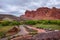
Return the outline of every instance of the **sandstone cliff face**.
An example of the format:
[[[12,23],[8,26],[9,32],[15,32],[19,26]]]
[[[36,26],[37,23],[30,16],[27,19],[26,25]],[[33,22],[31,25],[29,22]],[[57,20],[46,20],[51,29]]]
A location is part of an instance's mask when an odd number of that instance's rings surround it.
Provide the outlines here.
[[[45,19],[50,20],[56,20],[60,19],[60,9],[58,9],[54,7],[52,8],[42,7],[37,9],[35,10],[37,11],[28,11],[28,9],[25,13],[25,15],[21,16],[24,20],[25,17],[25,19],[34,20],[47,20]]]

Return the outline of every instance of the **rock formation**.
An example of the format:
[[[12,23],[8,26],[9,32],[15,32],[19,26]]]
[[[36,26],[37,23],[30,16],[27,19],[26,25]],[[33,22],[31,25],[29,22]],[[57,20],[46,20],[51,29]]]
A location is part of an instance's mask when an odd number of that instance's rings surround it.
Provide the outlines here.
[[[31,38],[34,40],[60,40],[60,31],[55,31],[51,32],[45,33],[35,35],[35,36]]]
[[[25,19],[32,20],[56,20],[60,19],[60,9],[54,7],[52,8],[43,7],[36,9],[36,11],[32,10],[33,11],[26,10],[25,15],[19,16],[23,18],[21,19],[23,19],[27,20]]]
[[[19,32],[20,29],[16,26],[14,26],[14,27],[7,31],[6,36],[8,36],[16,34],[18,32]]]
[[[60,40],[60,31],[51,31],[53,32],[42,33],[36,34],[38,35],[31,36],[27,35],[29,36],[26,35],[24,36],[19,36],[15,38],[10,39],[13,40]]]

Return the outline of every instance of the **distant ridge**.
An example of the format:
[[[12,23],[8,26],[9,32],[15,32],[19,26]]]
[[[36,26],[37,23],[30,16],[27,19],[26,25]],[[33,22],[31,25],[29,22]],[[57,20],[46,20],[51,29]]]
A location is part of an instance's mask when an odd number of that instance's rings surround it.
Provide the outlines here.
[[[0,20],[4,20],[2,19],[7,18],[17,21],[21,20],[19,18],[19,17],[13,15],[7,14],[0,14]]]

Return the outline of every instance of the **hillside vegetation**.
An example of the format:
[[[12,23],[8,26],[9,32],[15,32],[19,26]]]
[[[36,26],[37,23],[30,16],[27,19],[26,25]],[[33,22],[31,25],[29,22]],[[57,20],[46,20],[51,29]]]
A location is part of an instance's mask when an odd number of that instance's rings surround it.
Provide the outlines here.
[[[5,37],[6,32],[13,28],[15,25],[18,26],[20,25],[20,22],[16,21],[0,21],[0,38]]]
[[[14,26],[17,25],[15,26],[24,25],[33,25],[31,26],[44,29],[48,29],[49,31],[49,29],[54,30],[60,30],[60,20],[27,20],[25,21],[19,21],[21,22],[15,21],[0,21],[0,38],[5,36],[6,32]]]
[[[60,30],[60,20],[28,20],[21,23],[28,25],[33,25],[34,27],[46,29],[50,30],[48,29],[55,30]]]
[[[40,24],[53,24],[60,25],[60,20],[26,20],[28,21],[23,21],[23,24],[31,25]]]

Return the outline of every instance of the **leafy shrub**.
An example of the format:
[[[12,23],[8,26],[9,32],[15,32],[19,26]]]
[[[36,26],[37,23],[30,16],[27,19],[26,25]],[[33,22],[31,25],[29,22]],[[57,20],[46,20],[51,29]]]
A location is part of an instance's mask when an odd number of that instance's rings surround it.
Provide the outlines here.
[[[5,37],[5,33],[4,32],[0,32],[0,38],[1,38]]]
[[[58,23],[56,24],[60,25],[60,20],[56,22]]]
[[[20,25],[20,22],[14,21],[13,21],[9,24],[12,25]]]
[[[2,26],[6,26],[10,24],[12,22],[8,21],[3,21],[1,24]]]
[[[35,25],[36,23],[36,21],[30,20],[26,21],[25,20],[25,24],[31,25]]]
[[[23,23],[24,24],[32,25],[39,24],[55,24],[60,25],[60,20],[36,20],[38,21],[34,20],[28,20]]]
[[[9,26],[16,25],[20,25],[20,22],[16,21],[2,21],[4,22],[0,22],[0,26]]]

